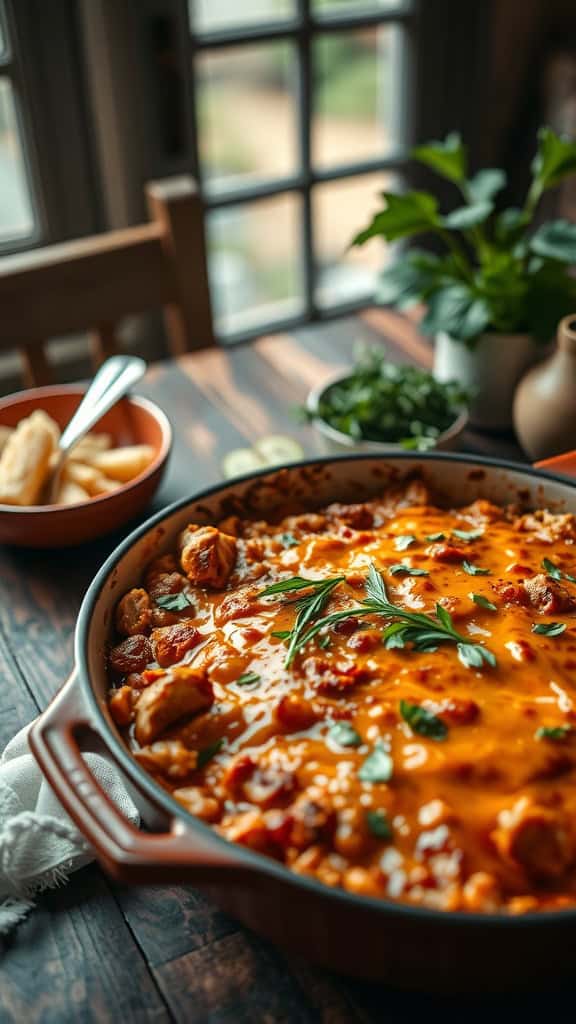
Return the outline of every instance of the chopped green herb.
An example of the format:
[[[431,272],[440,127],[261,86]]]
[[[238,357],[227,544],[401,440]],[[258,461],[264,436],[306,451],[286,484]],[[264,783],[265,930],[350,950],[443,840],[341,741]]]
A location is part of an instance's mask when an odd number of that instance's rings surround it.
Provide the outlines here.
[[[548,558],[544,558],[542,562],[542,566],[548,575],[552,578],[558,581],[562,580],[566,580],[573,583],[576,583],[576,577],[563,571],[550,560]]]
[[[413,568],[403,563],[398,563],[389,567],[388,571],[393,575],[425,576],[429,575],[429,571],[418,568]]]
[[[416,542],[416,536],[409,534],[407,535],[400,535],[395,538],[394,542],[394,546],[397,551],[404,551],[409,547]]]
[[[246,686],[255,684],[259,682],[261,677],[258,673],[254,672],[245,672],[235,680],[236,684],[242,686]]]
[[[370,810],[366,812],[366,820],[368,828],[371,834],[378,838],[388,840],[392,839],[392,828],[385,811],[382,809]]]
[[[183,592],[173,594],[163,595],[156,599],[156,604],[160,607],[166,610],[176,612],[182,611],[193,606],[193,603],[187,595]]]
[[[380,782],[385,783],[391,779],[393,772],[393,762],[391,757],[381,743],[377,743],[372,751],[363,763],[359,769],[358,776],[361,781],[376,783]]]
[[[484,596],[480,594],[474,593],[470,593],[469,596],[475,604],[487,610],[494,612],[498,610],[496,605]]]
[[[464,666],[468,668],[482,668],[484,661],[496,668],[496,659],[492,652],[478,644],[464,643],[459,643],[457,647],[459,659]]]
[[[285,532],[277,536],[278,541],[282,544],[284,548],[290,548],[296,546],[300,543],[298,539],[295,538],[293,534],[289,532]]]
[[[456,537],[464,541],[472,541],[477,539],[483,535],[484,531],[482,530],[465,531],[460,529],[453,529],[452,534]]]
[[[556,622],[550,623],[537,623],[532,625],[531,629],[533,633],[553,637],[557,636],[563,633],[567,628],[566,623]]]
[[[425,737],[439,741],[444,740],[448,732],[447,726],[440,718],[419,705],[412,704],[404,700],[400,700],[400,712],[403,718],[414,732]]]
[[[356,747],[362,745],[362,739],[356,730],[347,721],[337,721],[330,729],[328,733],[328,737],[330,741],[341,747]]]
[[[284,640],[288,639],[291,635],[291,630],[283,630],[281,631],[272,631],[271,636],[279,639]]]
[[[331,645],[331,637],[327,634],[318,639],[317,643],[320,648],[324,649],[328,649]]]
[[[436,542],[445,540],[445,534],[441,532],[433,533],[434,534],[427,535],[426,539],[431,542]]]
[[[224,743],[223,738],[220,738],[210,745],[198,751],[197,764],[197,769],[202,769],[215,755],[222,747]]]
[[[542,727],[538,728],[535,734],[535,738],[539,740],[549,740],[556,742],[564,740],[572,732],[572,728],[567,725],[560,725],[562,726],[548,727]]]
[[[465,572],[469,575],[473,576],[488,575],[490,574],[490,570],[479,567],[465,560],[462,563],[462,567]]]

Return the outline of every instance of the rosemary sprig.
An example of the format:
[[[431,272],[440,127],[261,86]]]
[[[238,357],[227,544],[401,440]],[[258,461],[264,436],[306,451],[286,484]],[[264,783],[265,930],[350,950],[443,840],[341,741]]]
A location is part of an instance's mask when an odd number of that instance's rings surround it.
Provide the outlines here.
[[[298,612],[293,628],[289,633],[289,643],[284,667],[290,667],[296,655],[303,645],[302,638],[306,629],[323,611],[334,588],[347,578],[342,575],[330,578],[318,580],[312,580],[297,576],[273,584],[261,592],[259,596],[273,596],[285,593],[290,594],[304,589],[310,592],[293,602]]]
[[[467,668],[482,668],[484,664],[495,668],[496,659],[493,653],[481,644],[472,643],[455,629],[451,616],[441,605],[437,604],[435,617],[409,611],[390,602],[382,575],[371,563],[366,582],[366,598],[359,607],[336,612],[318,619],[307,631],[300,633],[295,650],[301,650],[318,632],[345,617],[377,614],[391,621],[384,632],[383,637],[387,647],[404,647],[411,642],[418,652],[434,652],[440,643],[456,643],[459,660]]]

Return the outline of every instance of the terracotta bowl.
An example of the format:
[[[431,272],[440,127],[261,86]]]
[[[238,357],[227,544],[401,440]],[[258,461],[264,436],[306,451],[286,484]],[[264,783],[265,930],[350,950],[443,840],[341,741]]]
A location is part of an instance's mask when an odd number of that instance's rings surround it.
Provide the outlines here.
[[[112,434],[114,445],[149,444],[155,449],[155,456],[149,467],[135,478],[112,492],[75,505],[60,506],[50,505],[19,507],[0,504],[0,542],[23,547],[53,548],[73,546],[110,532],[136,516],[148,503],[160,484],[172,445],[172,429],[166,416],[156,404],[142,397],[130,397],[124,399],[101,418],[94,430]],[[0,400],[0,425],[13,427],[36,409],[42,408],[63,428],[67,424],[85,392],[85,388],[75,385],[58,385],[27,390]]]

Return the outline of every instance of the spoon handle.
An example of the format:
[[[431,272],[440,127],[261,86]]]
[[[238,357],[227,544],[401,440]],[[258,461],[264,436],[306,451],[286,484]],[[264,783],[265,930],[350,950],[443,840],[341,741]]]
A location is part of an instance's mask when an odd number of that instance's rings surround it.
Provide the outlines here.
[[[62,434],[59,443],[60,455],[61,459],[134,384],[142,378],[146,370],[146,362],[139,357],[128,355],[115,355],[105,361],[95,375],[80,404]]]

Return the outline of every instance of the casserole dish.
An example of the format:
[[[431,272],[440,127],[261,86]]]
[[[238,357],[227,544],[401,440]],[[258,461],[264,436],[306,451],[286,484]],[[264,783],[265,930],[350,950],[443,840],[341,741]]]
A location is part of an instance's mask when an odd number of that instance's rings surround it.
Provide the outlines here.
[[[108,685],[104,653],[111,633],[114,608],[120,595],[139,581],[145,563],[173,547],[177,535],[190,521],[209,524],[235,512],[258,517],[272,512],[289,497],[304,508],[368,498],[415,471],[456,506],[480,497],[501,504],[517,501],[558,511],[576,512],[576,491],[571,481],[522,466],[479,457],[431,455],[360,456],[322,460],[240,479],[218,486],[161,512],[129,537],[107,561],[89,589],[80,612],[76,635],[76,667],[69,681],[31,731],[31,748],[64,806],[91,843],[101,863],[118,880],[136,882],[187,881],[203,888],[226,910],[263,935],[337,971],[386,980],[398,985],[428,989],[505,988],[537,979],[544,983],[572,969],[571,941],[576,933],[576,911],[543,911],[516,916],[435,911],[353,895],[294,874],[275,861],[224,840],[167,795],[130,756],[106,708]],[[103,743],[118,766],[150,832],[134,830],[100,791],[84,765],[79,746],[90,735]]]

